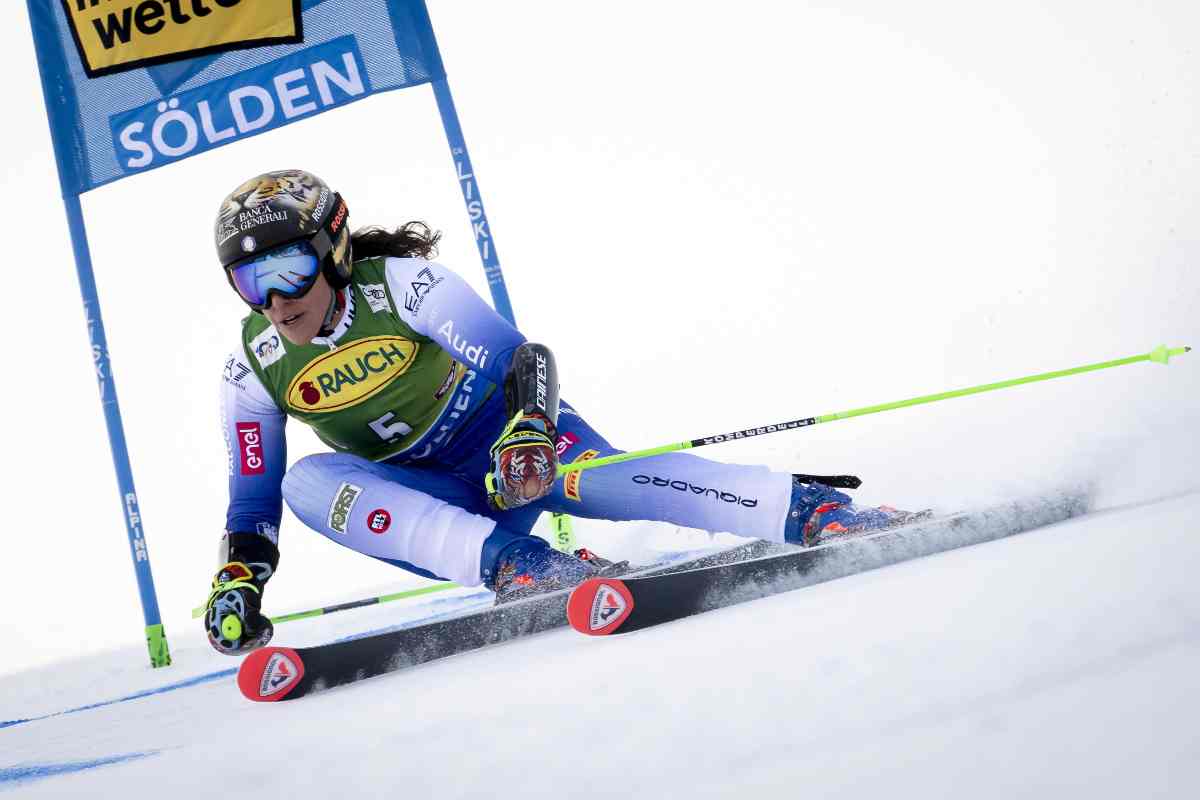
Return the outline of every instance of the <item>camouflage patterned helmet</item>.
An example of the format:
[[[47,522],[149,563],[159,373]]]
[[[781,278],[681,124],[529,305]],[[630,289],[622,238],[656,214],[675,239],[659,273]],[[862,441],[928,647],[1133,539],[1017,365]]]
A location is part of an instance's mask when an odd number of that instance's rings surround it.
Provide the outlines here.
[[[343,199],[315,175],[301,170],[281,170],[259,175],[241,184],[223,200],[215,224],[215,242],[220,262],[225,269],[287,244],[300,241],[309,242],[322,260],[323,271],[333,288],[340,288],[349,282],[352,260],[347,208]]]

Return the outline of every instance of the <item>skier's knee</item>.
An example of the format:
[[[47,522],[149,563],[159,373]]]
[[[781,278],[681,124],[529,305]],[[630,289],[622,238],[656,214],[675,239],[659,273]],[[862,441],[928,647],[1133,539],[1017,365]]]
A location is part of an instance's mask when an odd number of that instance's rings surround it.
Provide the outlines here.
[[[323,453],[306,456],[297,461],[284,475],[281,485],[281,492],[284,500],[295,515],[308,526],[317,530],[323,530],[327,509],[339,487],[358,465],[354,461],[365,461],[359,457],[336,453]]]
[[[371,463],[357,456],[340,453],[319,453],[300,458],[285,474],[281,484],[281,490],[284,498],[293,509],[296,502],[328,491],[332,483],[359,466],[357,462]]]

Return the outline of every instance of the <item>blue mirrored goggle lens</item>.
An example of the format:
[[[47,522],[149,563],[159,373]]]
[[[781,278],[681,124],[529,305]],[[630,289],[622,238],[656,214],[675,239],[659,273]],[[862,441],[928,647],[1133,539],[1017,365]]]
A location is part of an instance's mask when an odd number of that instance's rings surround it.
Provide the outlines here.
[[[320,269],[320,261],[310,245],[302,242],[289,245],[267,253],[258,258],[241,264],[229,271],[232,283],[242,298],[250,305],[260,307],[267,305],[268,294],[273,291],[285,297],[298,297],[303,295],[312,285]]]

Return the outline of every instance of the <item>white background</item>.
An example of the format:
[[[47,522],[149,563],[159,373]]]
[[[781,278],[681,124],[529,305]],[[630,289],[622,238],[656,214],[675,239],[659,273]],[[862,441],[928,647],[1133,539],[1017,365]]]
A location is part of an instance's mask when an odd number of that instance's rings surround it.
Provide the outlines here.
[[[946,2],[739,3],[455,3],[429,3],[521,330],[556,349],[566,397],[618,446],[640,447],[1143,352],[1158,344],[1199,344],[1200,72],[1194,4],[1005,3],[1003,8]],[[382,95],[85,195],[84,208],[145,529],[168,635],[173,643],[200,639],[188,610],[204,599],[224,518],[225,454],[216,420],[218,375],[245,311],[220,274],[209,233],[221,197],[251,174],[295,166],[315,172],[348,197],[354,226],[424,219],[445,231],[441,259],[487,293],[430,89],[424,87]],[[5,222],[7,364],[0,418],[6,424],[4,574],[0,586],[0,672],[47,664],[67,654],[138,642],[142,626],[24,7],[0,31],[6,102],[1,217]],[[1110,504],[1198,488],[1200,352],[1163,367],[1149,364],[710,449],[707,455],[800,471],[858,472],[865,501],[952,508],[1079,476],[1100,479]],[[281,567],[267,597],[272,614],[415,582],[396,571],[341,549],[285,516]],[[580,523],[583,540],[605,555],[631,547],[631,533],[684,537],[663,527]],[[314,438],[292,425],[291,458],[320,449]]]

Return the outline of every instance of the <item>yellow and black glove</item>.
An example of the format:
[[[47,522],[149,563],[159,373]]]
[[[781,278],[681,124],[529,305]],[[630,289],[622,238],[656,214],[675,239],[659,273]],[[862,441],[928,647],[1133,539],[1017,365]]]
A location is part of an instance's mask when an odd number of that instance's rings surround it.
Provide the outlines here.
[[[222,543],[222,551],[226,561],[214,577],[205,610],[204,623],[209,642],[219,652],[229,655],[238,655],[267,644],[273,636],[273,624],[260,612],[264,585],[274,572],[278,562],[278,550],[271,541],[256,533],[228,533]]]

